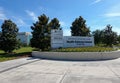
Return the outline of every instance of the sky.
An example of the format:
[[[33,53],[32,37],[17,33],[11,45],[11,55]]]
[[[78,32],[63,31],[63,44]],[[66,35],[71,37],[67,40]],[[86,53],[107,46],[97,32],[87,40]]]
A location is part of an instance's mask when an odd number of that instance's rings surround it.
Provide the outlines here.
[[[80,16],[81,16],[86,20],[86,24],[89,28],[90,27],[91,32],[97,30],[97,29],[101,30],[105,28],[107,26],[105,25],[111,24],[113,28],[111,29],[119,34],[120,34],[120,0],[0,0],[0,27],[4,21],[5,20],[10,19],[15,23],[16,23],[19,29],[19,32],[30,32],[32,31],[30,27],[31,26],[39,19],[37,19],[40,15],[44,14],[49,17],[49,21],[50,20],[54,18],[58,18],[60,22],[62,28],[64,32],[64,36],[69,36],[71,35],[70,31],[70,27],[73,21]],[[1,28],[0,30],[1,32]]]

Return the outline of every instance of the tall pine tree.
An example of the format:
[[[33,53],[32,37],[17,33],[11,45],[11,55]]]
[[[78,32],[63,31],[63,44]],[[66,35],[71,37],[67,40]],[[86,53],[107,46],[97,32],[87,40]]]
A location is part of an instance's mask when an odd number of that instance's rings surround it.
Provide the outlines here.
[[[117,40],[117,33],[113,31],[112,30],[112,26],[109,24],[108,24],[105,29],[104,32],[104,43],[108,46],[112,46],[112,44],[116,44]]]
[[[51,30],[49,26],[48,28],[48,24],[49,18],[44,14],[38,17],[38,21],[35,23],[33,23],[33,26],[31,26],[32,31],[33,29],[32,34],[33,36],[31,40],[31,46],[37,48],[41,49],[43,51],[48,50],[50,47],[50,30]]]
[[[71,31],[71,35],[74,36],[89,36],[90,35],[90,31],[88,27],[87,27],[85,23],[86,23],[86,20],[83,19],[81,15],[78,19],[77,17],[74,22],[73,21],[71,28],[70,26]]]
[[[60,24],[58,19],[56,18],[54,18],[54,20],[53,18],[49,24],[49,27],[52,29],[60,29]]]
[[[1,27],[2,29],[0,40],[0,49],[8,53],[11,53],[14,49],[18,49],[20,47],[20,43],[18,39],[17,38],[18,30],[17,25],[10,20],[5,20]]]

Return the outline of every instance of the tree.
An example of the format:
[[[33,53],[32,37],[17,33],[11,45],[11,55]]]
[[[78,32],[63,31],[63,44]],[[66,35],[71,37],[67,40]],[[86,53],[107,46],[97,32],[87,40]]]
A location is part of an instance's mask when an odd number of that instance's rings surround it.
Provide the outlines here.
[[[48,50],[50,47],[50,30],[51,30],[49,26],[48,28],[48,24],[49,18],[44,14],[38,17],[38,20],[35,24],[34,22],[32,27],[31,25],[31,29],[34,30],[32,32],[32,36],[33,36],[31,40],[31,46],[37,48],[41,49],[43,51]]]
[[[71,35],[74,36],[89,36],[90,35],[90,31],[88,27],[87,27],[85,23],[86,23],[86,20],[83,19],[81,15],[78,19],[77,17],[74,22],[73,21],[71,28],[70,26],[71,31]]]
[[[56,18],[54,18],[54,20],[53,18],[49,24],[49,27],[52,29],[60,29],[60,24],[58,19]]]
[[[104,34],[103,30],[96,30],[92,32],[92,34],[94,37],[95,44],[98,44],[103,43],[104,35]]]
[[[119,34],[117,39],[119,44],[120,42],[120,35]]]
[[[1,30],[0,32],[0,38],[1,36]]]
[[[18,30],[17,25],[10,20],[5,20],[1,27],[2,29],[0,40],[0,49],[8,53],[11,53],[14,49],[18,49],[20,47],[20,43],[18,39],[17,38]]]
[[[114,45],[117,41],[117,33],[112,31],[112,26],[111,25],[107,25],[104,31],[104,43],[108,46],[112,46],[113,43]]]

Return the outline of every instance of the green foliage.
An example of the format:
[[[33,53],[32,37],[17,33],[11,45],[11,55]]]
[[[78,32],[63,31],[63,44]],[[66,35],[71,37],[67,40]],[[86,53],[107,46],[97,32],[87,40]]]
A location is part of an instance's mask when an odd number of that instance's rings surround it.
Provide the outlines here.
[[[92,32],[93,37],[94,35],[95,44],[106,44],[106,46],[112,46],[113,43],[114,45],[118,43],[118,36],[116,32],[112,31],[112,26],[111,25],[107,25],[105,29],[103,30],[97,30]]]
[[[112,26],[111,25],[107,25],[104,31],[104,43],[108,46],[112,46],[112,44],[116,44],[117,38],[117,33],[112,31]]]
[[[95,44],[99,44],[103,42],[104,38],[104,34],[103,30],[96,30],[92,32],[93,37],[94,35],[94,40]]]
[[[115,49],[108,47],[83,47],[79,48],[62,48],[54,50],[52,51],[59,52],[102,52],[109,51],[113,51]]]
[[[71,28],[70,26],[71,31],[71,35],[74,36],[89,36],[90,35],[90,31],[88,27],[87,27],[85,23],[86,23],[86,19],[85,21],[81,16],[78,18],[76,18],[74,22],[73,21]]]
[[[18,49],[20,47],[20,43],[18,39],[17,38],[18,30],[17,25],[10,20],[5,20],[1,27],[2,29],[1,35],[0,38],[0,49],[6,52],[7,53],[11,53],[14,49]]]
[[[52,29],[60,29],[60,24],[58,19],[56,18],[54,18],[54,20],[53,18],[49,24],[49,27]]]
[[[48,50],[50,47],[50,30],[51,30],[49,26],[48,28],[48,24],[49,18],[44,14],[38,17],[38,21],[37,22],[32,25],[34,26],[31,26],[32,31],[33,29],[32,36],[33,36],[31,40],[31,46],[37,48],[41,49],[43,51]]]
[[[119,44],[120,42],[120,34],[117,38],[118,42]]]

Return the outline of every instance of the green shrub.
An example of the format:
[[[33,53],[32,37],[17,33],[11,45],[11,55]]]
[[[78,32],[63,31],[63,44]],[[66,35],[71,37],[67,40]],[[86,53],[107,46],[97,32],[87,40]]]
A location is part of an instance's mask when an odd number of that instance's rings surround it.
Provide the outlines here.
[[[52,51],[59,52],[100,52],[111,51],[115,50],[111,47],[98,47],[94,46],[96,47],[87,47],[73,48],[60,48]]]

